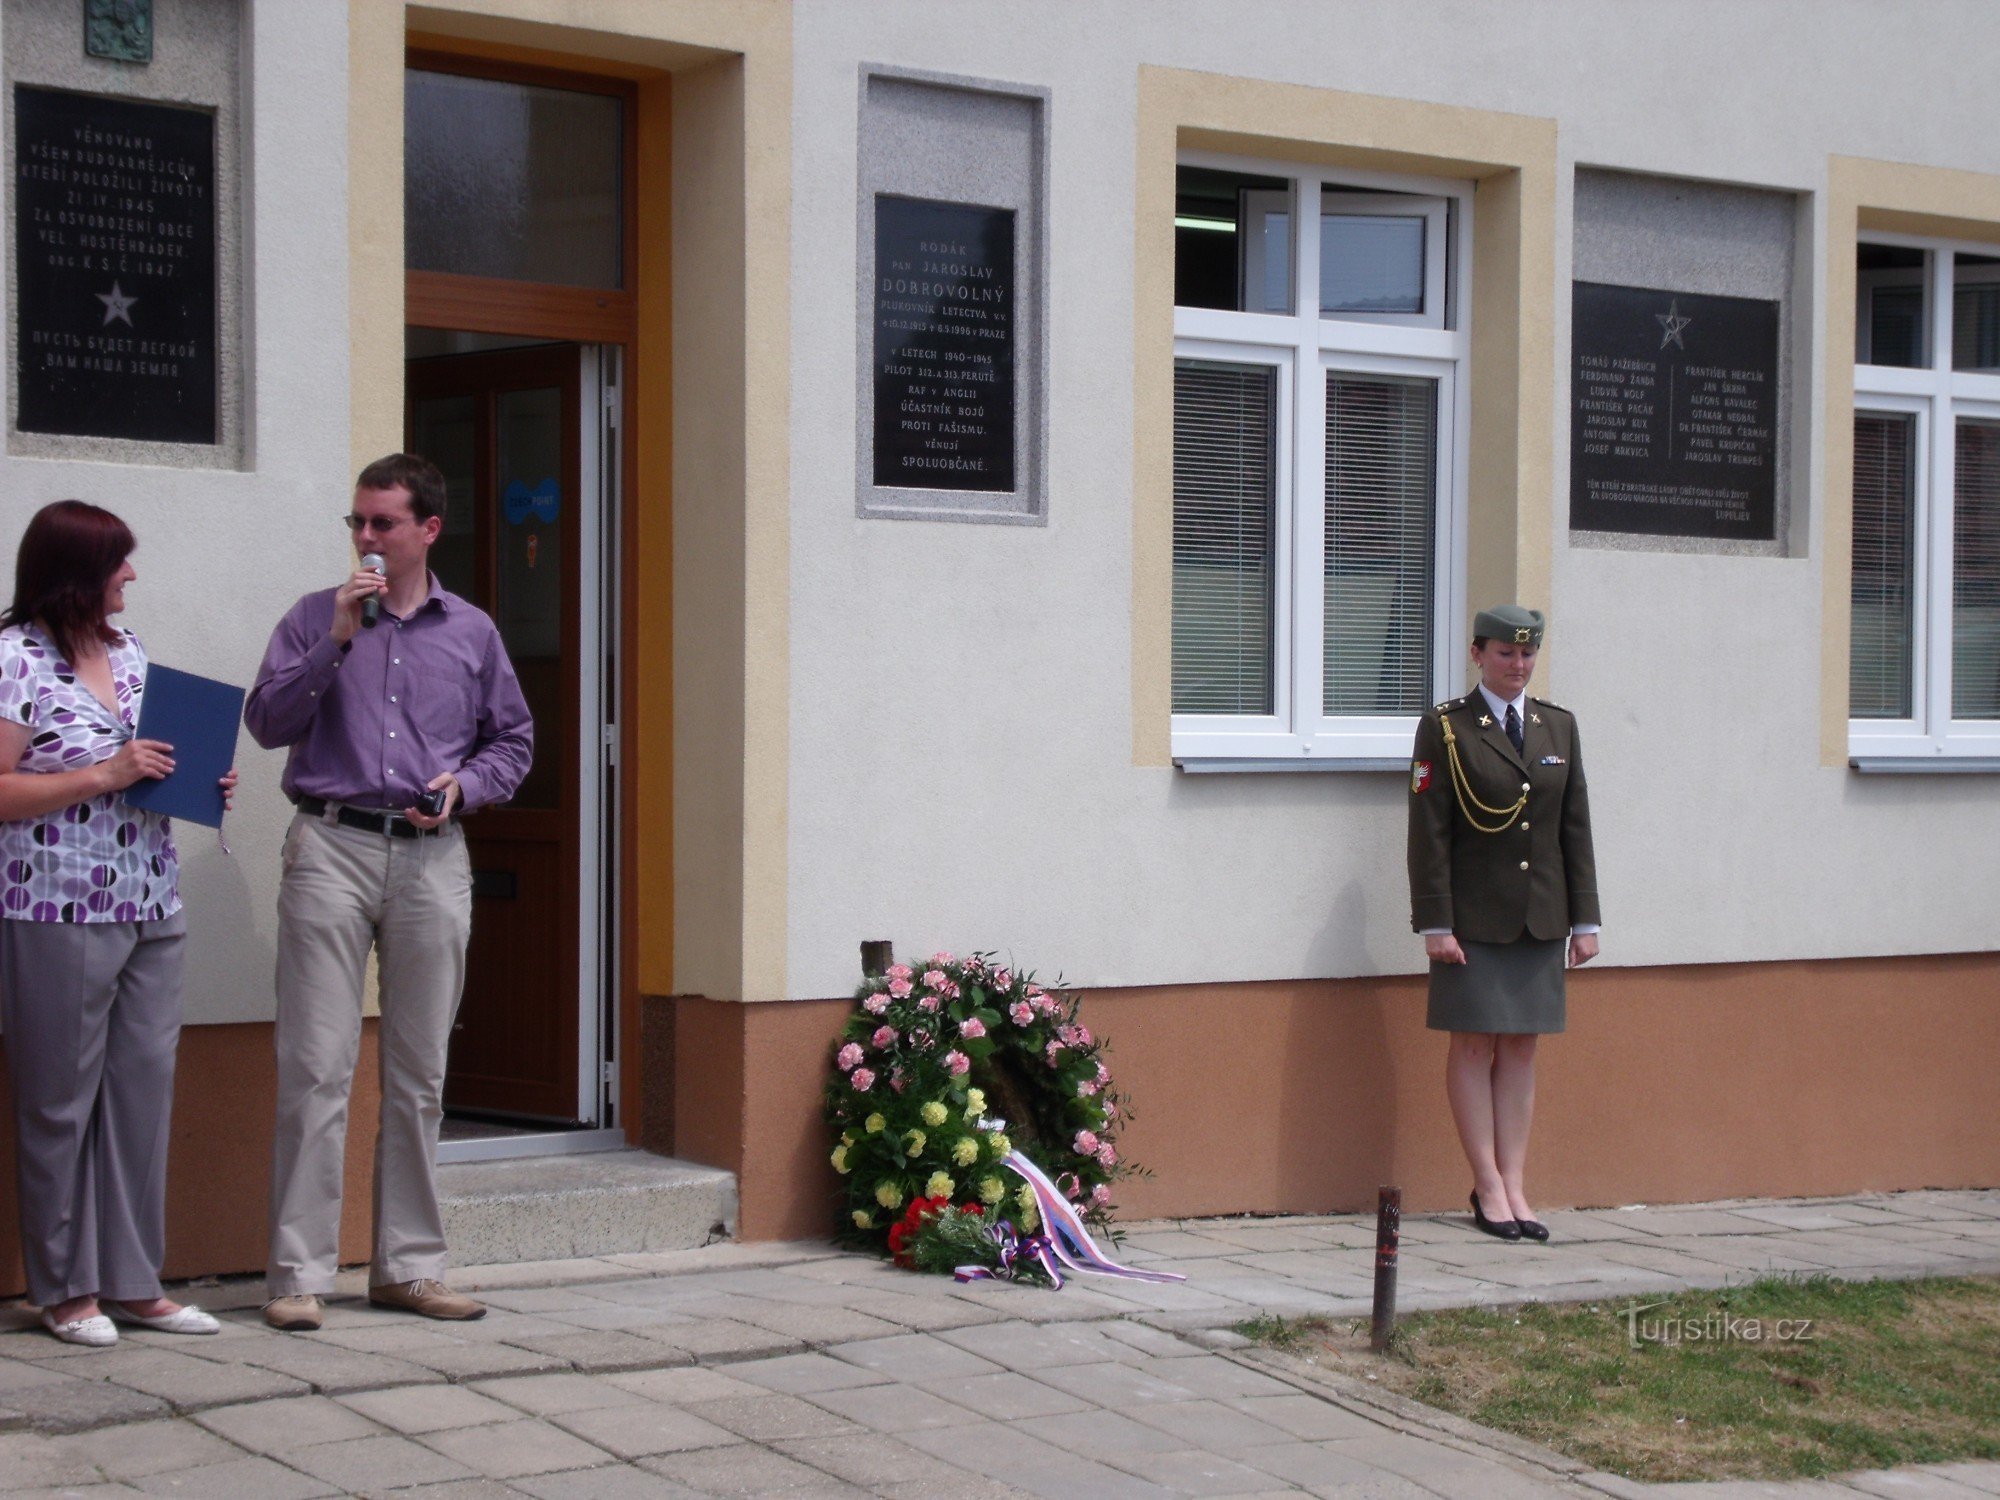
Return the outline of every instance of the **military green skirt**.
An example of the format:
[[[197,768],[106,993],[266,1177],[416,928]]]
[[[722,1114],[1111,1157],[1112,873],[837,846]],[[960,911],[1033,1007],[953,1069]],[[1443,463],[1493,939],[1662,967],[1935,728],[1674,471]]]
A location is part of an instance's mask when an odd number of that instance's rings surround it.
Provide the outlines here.
[[[1460,940],[1467,959],[1464,964],[1430,964],[1427,1021],[1429,1029],[1472,1033],[1535,1034],[1561,1033],[1565,1028],[1566,939],[1542,941],[1525,937],[1510,943],[1496,944]]]

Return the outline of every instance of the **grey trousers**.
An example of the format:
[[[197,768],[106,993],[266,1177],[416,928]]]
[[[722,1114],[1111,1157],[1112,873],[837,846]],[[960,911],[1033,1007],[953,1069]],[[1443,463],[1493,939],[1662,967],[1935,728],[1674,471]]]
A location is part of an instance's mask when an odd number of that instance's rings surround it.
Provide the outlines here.
[[[176,1051],[181,1023],[185,914],[150,922],[84,923],[0,920],[0,1015],[15,1100],[21,1241],[29,1298],[44,1308],[90,1294],[139,1303],[161,1296],[159,1270],[164,1254],[164,1197]]]
[[[274,1138],[267,1292],[273,1298],[332,1290],[337,1267],[349,1095],[359,1053],[365,962],[372,945],[379,962],[381,1014],[379,1030],[380,1126],[375,1153],[371,1285],[441,1277],[448,1256],[436,1194],[435,1164],[449,1036],[463,986],[471,916],[471,874],[463,831],[454,823],[438,837],[402,840],[299,814],[284,843],[276,972],[277,1115]]]

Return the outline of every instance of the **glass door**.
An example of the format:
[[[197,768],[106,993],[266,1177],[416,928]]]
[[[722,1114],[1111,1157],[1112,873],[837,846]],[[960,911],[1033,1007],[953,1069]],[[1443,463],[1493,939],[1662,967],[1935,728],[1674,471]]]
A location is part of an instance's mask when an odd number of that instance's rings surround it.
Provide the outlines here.
[[[579,874],[586,830],[579,748],[585,651],[582,606],[583,496],[581,349],[572,343],[411,361],[407,377],[409,447],[437,463],[447,479],[447,523],[431,557],[440,585],[489,613],[498,627],[535,721],[535,753],[530,771],[510,802],[473,813],[465,821],[473,869],[473,923],[465,992],[453,1033],[444,1102],[454,1111],[571,1125],[594,1123],[595,1105],[579,1084],[596,1069],[581,1059],[583,1007],[598,998],[579,994],[580,928]]]

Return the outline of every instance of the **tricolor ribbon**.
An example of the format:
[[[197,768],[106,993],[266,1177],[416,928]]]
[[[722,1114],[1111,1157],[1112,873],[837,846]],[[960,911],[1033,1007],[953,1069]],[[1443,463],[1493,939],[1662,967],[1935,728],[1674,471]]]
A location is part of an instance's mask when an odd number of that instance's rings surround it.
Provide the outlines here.
[[[1034,1196],[1045,1232],[1023,1240],[1009,1223],[1003,1222],[989,1231],[1001,1248],[1002,1269],[998,1274],[986,1267],[960,1267],[955,1273],[956,1280],[1013,1279],[1017,1263],[1025,1258],[1040,1266],[1058,1289],[1064,1284],[1056,1262],[1072,1270],[1161,1284],[1186,1280],[1184,1274],[1129,1268],[1110,1260],[1093,1241],[1076,1209],[1034,1163],[1016,1149],[1008,1154],[1001,1163],[1025,1180]]]

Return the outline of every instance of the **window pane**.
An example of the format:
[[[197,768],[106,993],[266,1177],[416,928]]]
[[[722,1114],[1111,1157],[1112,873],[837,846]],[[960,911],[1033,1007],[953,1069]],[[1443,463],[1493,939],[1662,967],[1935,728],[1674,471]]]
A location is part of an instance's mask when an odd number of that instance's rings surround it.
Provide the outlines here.
[[[1424,314],[1426,222],[1422,216],[1326,214],[1321,219],[1320,258],[1321,309],[1325,313]]]
[[[406,72],[406,264],[411,269],[614,289],[622,285],[622,100],[612,96],[414,70]]]
[[[1175,226],[1177,306],[1289,314],[1292,308],[1291,235],[1291,185],[1286,179],[1183,166],[1177,169]]]
[[[1329,371],[1327,375],[1323,712],[1327,715],[1416,713],[1431,703],[1433,545],[1435,541],[1437,381]]]
[[[1916,419],[1913,415],[1862,411],[1855,416],[1850,652],[1850,716],[1859,719],[1907,719],[1912,717],[1914,560],[1914,494]]]
[[[1928,252],[1902,247],[1860,244],[1857,251],[1857,362],[1882,366],[1921,367],[1928,363],[1925,282]]]
[[[1956,271],[1953,310],[1952,340],[1954,369],[1971,372],[2000,373],[2000,258],[1959,253],[1954,258]]]
[[[1265,366],[1241,366],[1181,361],[1175,368],[1172,709],[1177,713],[1268,714],[1275,711],[1273,687],[1276,468],[1276,369]]]
[[[1953,717],[1959,719],[2000,720],[2000,422],[1962,419],[1957,424],[1953,509]]]

